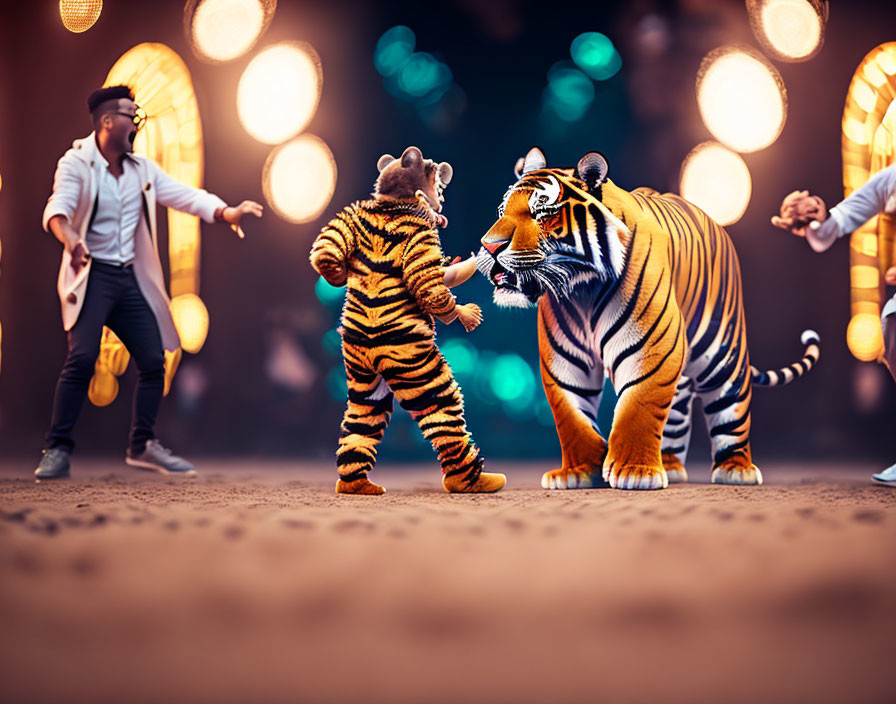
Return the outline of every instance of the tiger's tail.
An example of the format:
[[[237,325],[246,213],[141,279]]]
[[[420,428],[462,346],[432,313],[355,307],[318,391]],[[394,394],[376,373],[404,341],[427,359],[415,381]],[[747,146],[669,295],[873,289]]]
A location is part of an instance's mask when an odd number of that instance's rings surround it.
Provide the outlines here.
[[[818,361],[820,354],[820,336],[813,330],[805,330],[801,336],[801,342],[805,347],[804,355],[799,361],[777,370],[761,371],[751,365],[752,383],[759,386],[778,386],[787,384],[809,372]]]

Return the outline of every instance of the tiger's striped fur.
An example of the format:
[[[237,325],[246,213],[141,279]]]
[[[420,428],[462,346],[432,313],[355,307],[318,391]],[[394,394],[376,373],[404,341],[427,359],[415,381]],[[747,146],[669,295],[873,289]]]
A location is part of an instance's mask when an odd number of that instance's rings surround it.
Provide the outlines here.
[[[684,466],[691,430],[691,405],[695,395],[701,399],[712,442],[714,483],[759,484],[763,477],[753,463],[749,440],[752,384],[785,383],[811,369],[819,354],[817,335],[808,331],[802,339],[807,348],[802,360],[785,371],[760,373],[749,362],[738,259],[728,233],[698,208],[678,196],[644,189],[628,192],[606,179],[606,163],[596,152],[586,156],[576,169],[547,169],[538,149],[526,156],[529,167],[505,195],[496,222],[482,240],[476,264],[495,286],[494,300],[500,305],[538,305],[538,333],[543,385],[555,419],[562,450],[562,467],[544,475],[544,488],[571,488],[608,485],[619,488],[654,489],[687,478]],[[608,442],[598,434],[596,417],[605,374],[610,378],[619,397]]]
[[[340,328],[348,387],[348,399],[337,450],[338,490],[345,491],[354,484],[372,486],[365,478],[376,461],[377,447],[391,419],[394,397],[411,414],[438,455],[444,475],[443,483],[449,491],[476,490],[482,471],[483,460],[465,425],[462,394],[435,342],[434,316],[447,323],[455,318],[455,298],[443,283],[442,252],[431,210],[410,203],[370,200],[347,205],[318,235],[311,252],[312,265],[331,285],[347,287]]]

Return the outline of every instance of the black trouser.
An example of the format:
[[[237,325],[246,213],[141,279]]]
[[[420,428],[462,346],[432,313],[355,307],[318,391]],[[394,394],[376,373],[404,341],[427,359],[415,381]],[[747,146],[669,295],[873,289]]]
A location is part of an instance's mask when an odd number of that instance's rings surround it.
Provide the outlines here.
[[[891,313],[884,318],[883,323],[883,331],[885,347],[885,351],[884,356],[888,367],[895,382],[896,380],[896,313]]]
[[[118,267],[95,260],[91,266],[84,302],[77,321],[68,334],[68,354],[56,387],[51,428],[47,436],[47,448],[64,447],[70,450],[74,447],[72,432],[87,393],[100,347],[103,325],[108,326],[122,341],[135,361],[139,375],[134,397],[130,445],[132,452],[142,452],[147,440],[154,438],[154,426],[164,387],[164,353],[157,321],[139,288],[132,267]]]

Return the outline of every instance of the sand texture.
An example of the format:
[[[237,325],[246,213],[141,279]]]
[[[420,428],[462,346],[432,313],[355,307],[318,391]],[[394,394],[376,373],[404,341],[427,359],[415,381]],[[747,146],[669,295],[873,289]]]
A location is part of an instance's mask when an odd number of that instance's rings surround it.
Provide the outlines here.
[[[554,702],[836,702],[896,702],[896,489],[870,483],[871,468],[763,466],[767,484],[759,488],[711,486],[707,467],[690,468],[693,482],[657,492],[602,490],[544,491],[538,481],[550,464],[489,465],[509,475],[508,489],[494,496],[452,496],[441,492],[437,467],[381,468],[374,475],[390,492],[380,498],[335,496],[330,467],[282,462],[204,462],[199,480],[176,481],[128,469],[121,464],[79,458],[71,482],[34,484],[27,463],[0,466],[0,702],[363,702],[367,703]]]

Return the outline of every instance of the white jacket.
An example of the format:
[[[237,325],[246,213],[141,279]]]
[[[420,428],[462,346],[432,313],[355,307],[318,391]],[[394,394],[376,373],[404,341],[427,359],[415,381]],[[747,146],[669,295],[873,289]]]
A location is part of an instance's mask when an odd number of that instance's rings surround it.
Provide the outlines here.
[[[158,251],[156,223],[156,204],[201,217],[206,222],[213,223],[215,209],[227,206],[220,198],[203,190],[186,186],[166,174],[156,162],[142,155],[132,154],[126,156],[136,163],[142,184],[143,212],[134,234],[135,248],[134,271],[137,283],[157,320],[164,348],[173,351],[181,345],[172,319]],[[65,216],[84,241],[96,198],[100,171],[104,167],[94,134],[77,140],[58,162],[52,192],[43,214],[43,229],[49,232],[49,222],[56,214]],[[91,265],[90,260],[76,275],[70,264],[72,256],[63,248],[57,287],[61,302],[64,330],[69,331],[76,322],[83,304]]]

